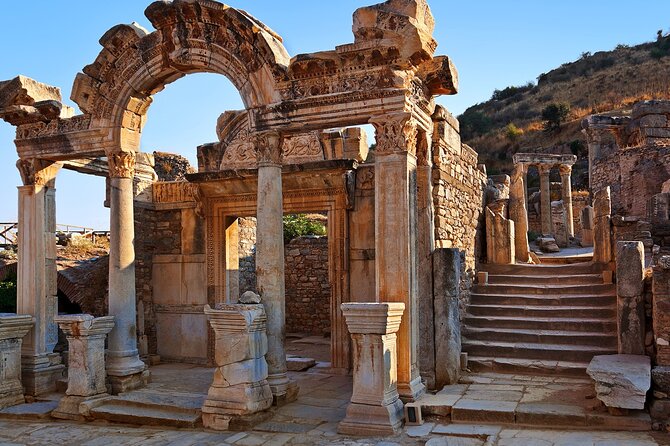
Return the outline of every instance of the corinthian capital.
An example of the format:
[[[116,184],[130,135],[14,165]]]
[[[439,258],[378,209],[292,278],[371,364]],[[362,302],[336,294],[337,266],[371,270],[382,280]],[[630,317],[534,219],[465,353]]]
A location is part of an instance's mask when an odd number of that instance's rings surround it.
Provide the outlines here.
[[[34,159],[19,159],[16,164],[22,179],[24,185],[46,186],[56,178],[58,172],[62,166],[61,164],[46,160]]]
[[[572,166],[563,164],[564,165],[559,165],[559,170],[560,176],[570,176],[572,172]]]
[[[135,170],[136,156],[134,152],[119,152],[117,153],[107,153],[109,172],[109,178],[133,178]]]
[[[369,122],[375,127],[376,133],[376,154],[381,155],[385,154],[407,152],[416,155],[417,137],[418,129],[416,120],[412,118],[411,113],[395,113],[373,117]]]
[[[264,131],[252,135],[252,141],[256,150],[258,165],[282,165],[282,135],[276,131]]]

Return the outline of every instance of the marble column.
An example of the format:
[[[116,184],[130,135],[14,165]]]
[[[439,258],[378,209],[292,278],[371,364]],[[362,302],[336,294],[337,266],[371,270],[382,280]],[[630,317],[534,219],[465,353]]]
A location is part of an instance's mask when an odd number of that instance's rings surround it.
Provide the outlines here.
[[[551,206],[551,196],[550,173],[552,166],[546,165],[539,165],[538,169],[540,176],[541,209],[541,221],[542,235],[551,236],[553,233],[552,213]]]
[[[146,384],[148,377],[145,373],[145,364],[140,360],[137,342],[137,323],[134,236],[134,203],[133,182],[135,163],[135,153],[120,152],[108,155],[110,186],[109,194],[110,208],[109,303],[109,314],[115,317],[115,325],[109,336],[107,359],[107,372],[115,394],[139,388]]]
[[[262,412],[270,408],[273,402],[273,394],[267,381],[268,367],[265,356],[268,350],[266,331],[267,318],[263,304],[217,304],[216,309],[206,306],[204,311],[215,333],[215,359],[217,368],[202,409],[204,427],[216,430],[231,430],[243,428],[243,424],[263,418]]]
[[[387,436],[397,434],[402,426],[404,416],[403,411],[403,404],[399,397],[396,383],[397,379],[396,372],[399,368],[397,362],[396,333],[400,325],[405,307],[403,303],[344,303],[341,307],[352,337],[354,354],[353,389],[351,400],[346,412],[346,418],[338,425],[338,432],[346,435]]]
[[[510,187],[509,214],[510,220],[514,221],[515,247],[515,259],[525,263],[529,262],[528,220],[528,214],[526,204],[525,182],[526,168],[524,164],[517,164],[511,179]]]
[[[572,165],[561,165],[559,168],[561,178],[562,192],[562,198],[564,205],[567,232],[568,234],[568,238],[574,238],[575,235],[574,230],[573,209],[572,198],[571,179]]]
[[[21,404],[25,402],[24,391],[21,380],[21,355],[22,341],[24,337],[33,327],[34,321],[30,315],[0,314],[0,409],[15,405]]]
[[[47,161],[37,160],[19,160],[17,165],[25,186],[19,187],[18,213],[19,227],[17,302],[17,313],[31,315],[35,320],[35,324],[24,340],[22,348],[22,382],[28,395],[36,396],[54,391],[58,380],[62,377],[65,367],[61,362],[60,354],[52,352],[58,340],[58,328],[54,321],[57,310],[57,277],[55,233],[56,229],[55,186],[56,176],[61,166]]]
[[[267,314],[267,326],[268,352],[266,356],[268,367],[268,380],[274,399],[274,404],[281,405],[296,398],[297,392],[295,385],[288,379],[285,346],[285,286],[284,263],[283,214],[282,179],[282,137],[278,132],[268,131],[257,134],[254,139],[258,160],[257,232],[256,247],[256,271],[257,287]]]
[[[593,244],[594,244],[593,263],[607,264],[613,260],[613,253],[611,227],[611,197],[610,186],[596,192],[595,191],[593,200],[595,221],[594,219]]]
[[[59,405],[52,413],[53,417],[62,419],[83,420],[84,418],[80,413],[79,408],[81,403],[109,396],[107,393],[105,363],[105,338],[114,326],[114,316],[109,316],[97,318],[87,314],[63,315],[56,317],[56,321],[67,337],[69,350],[68,379],[68,386],[65,397],[61,399]]]
[[[417,123],[409,113],[396,113],[373,118],[370,122],[375,126],[377,147],[375,157],[375,261],[377,302],[403,302],[406,308],[398,334],[398,390],[404,402],[414,401],[426,391],[419,372],[418,352],[419,348],[417,218],[417,165],[416,161]]]

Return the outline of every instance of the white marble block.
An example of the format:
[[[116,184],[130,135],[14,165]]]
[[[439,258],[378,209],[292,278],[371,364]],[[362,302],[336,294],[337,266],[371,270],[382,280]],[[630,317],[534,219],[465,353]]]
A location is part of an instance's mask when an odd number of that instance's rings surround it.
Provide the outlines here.
[[[397,386],[397,341],[396,336],[405,307],[404,303],[345,303],[341,307],[353,340],[354,363],[353,380],[353,394],[344,419],[338,426],[338,432],[348,435],[361,435],[380,436],[393,435],[399,431],[403,422],[403,404],[399,397]]]
[[[21,356],[22,338],[33,328],[34,320],[30,315],[21,315],[0,313],[0,409],[15,405],[24,403],[25,401],[23,388],[21,380]]]
[[[74,419],[82,419],[79,410],[79,403],[86,401],[107,396],[105,360],[105,339],[107,335],[114,327],[114,316],[109,316],[98,318],[85,314],[78,315],[62,315],[55,318],[55,320],[66,335],[69,347],[68,386],[66,394],[52,415],[57,418]]]
[[[273,397],[268,381],[268,365],[265,358],[268,348],[266,329],[266,314],[263,304],[218,304],[215,310],[206,305],[205,312],[215,333],[215,358],[217,367],[213,381],[202,409],[204,427],[218,430],[228,430],[231,424],[266,410],[272,405]]]

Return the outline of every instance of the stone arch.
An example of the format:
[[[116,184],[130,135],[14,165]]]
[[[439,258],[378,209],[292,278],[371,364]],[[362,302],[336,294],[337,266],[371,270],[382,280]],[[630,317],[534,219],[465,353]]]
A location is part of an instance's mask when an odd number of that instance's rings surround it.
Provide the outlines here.
[[[128,25],[118,25],[109,30],[99,41],[103,48],[94,63],[87,66],[76,77],[71,98],[84,113],[91,116],[91,128],[108,129],[103,148],[108,151],[138,151],[141,132],[145,122],[152,95],[160,91],[168,84],[188,74],[198,72],[217,73],[226,76],[238,90],[247,109],[261,107],[281,100],[276,83],[285,78],[290,60],[280,37],[267,27],[246,13],[213,0],[174,0],[153,2],[144,12],[156,30],[150,33],[135,23]]]

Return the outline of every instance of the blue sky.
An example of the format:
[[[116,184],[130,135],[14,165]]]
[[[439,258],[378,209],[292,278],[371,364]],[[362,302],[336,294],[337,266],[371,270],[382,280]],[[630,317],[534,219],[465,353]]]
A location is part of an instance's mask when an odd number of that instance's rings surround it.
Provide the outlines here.
[[[436,38],[440,44],[437,53],[449,55],[457,66],[460,76],[460,93],[456,96],[437,99],[456,115],[469,106],[488,99],[494,89],[523,84],[564,63],[578,59],[583,51],[610,50],[620,43],[633,44],[654,40],[657,30],[670,28],[670,4],[667,0],[605,1],[472,0],[468,1],[429,0],[436,20]],[[97,39],[115,24],[136,21],[146,28],[152,29],[143,12],[149,1],[136,0],[33,0],[29,2],[12,1],[4,3],[0,20],[0,81],[21,74],[61,88],[67,105],[74,76],[86,65],[93,62],[100,49]],[[241,108],[240,97],[227,79],[211,75],[192,75],[177,81],[155,97],[142,140],[143,150],[182,153],[194,162],[196,145],[215,140],[215,120],[224,110]],[[373,2],[364,0],[230,0],[229,5],[247,10],[281,35],[290,55],[332,49],[337,45],[353,41],[350,18],[355,9]],[[108,228],[108,212],[103,208],[105,180],[63,171],[57,181],[57,222],[102,228]],[[13,143],[14,129],[0,120],[0,221],[14,221],[16,217],[16,186],[21,183],[14,165],[17,157]]]

